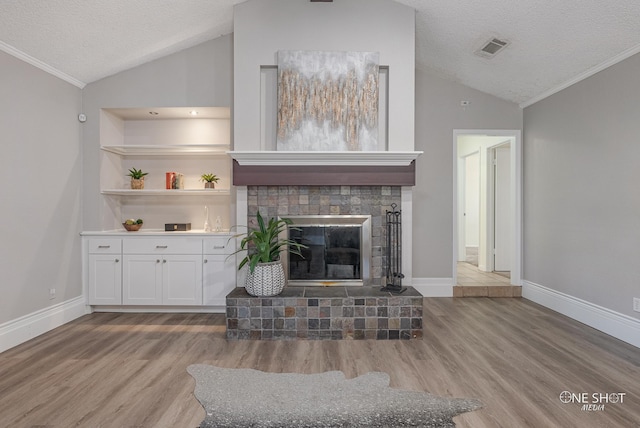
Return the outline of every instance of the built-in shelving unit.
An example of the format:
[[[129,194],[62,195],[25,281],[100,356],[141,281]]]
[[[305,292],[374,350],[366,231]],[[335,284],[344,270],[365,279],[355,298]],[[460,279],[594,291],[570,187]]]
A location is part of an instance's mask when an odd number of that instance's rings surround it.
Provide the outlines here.
[[[208,207],[211,223],[220,216],[225,229],[233,223],[231,192],[231,159],[227,154],[230,150],[230,109],[217,107],[198,107],[194,108],[106,108],[101,110],[100,125],[101,160],[100,175],[100,193],[103,197],[102,224],[104,230],[117,230],[126,218],[144,218],[145,227],[163,229],[165,223],[191,223],[195,229],[204,223],[204,206]],[[130,168],[142,169],[146,173],[144,190],[130,189],[130,179],[127,175]],[[183,174],[184,187],[180,189],[166,189],[166,172],[177,172]],[[199,177],[206,172],[215,174],[220,178],[215,189],[205,189]]]
[[[100,115],[100,157],[99,182],[101,230],[82,232],[85,293],[88,304],[110,311],[125,311],[152,308],[156,310],[169,306],[183,310],[224,311],[225,295],[236,286],[236,272],[235,257],[229,257],[235,249],[235,242],[228,231],[235,217],[231,183],[230,132],[230,109],[215,107],[201,108],[104,108]],[[144,189],[132,189],[128,174],[132,167],[146,172]],[[184,189],[167,189],[167,173],[181,173]],[[140,232],[126,232],[121,223],[130,218],[143,220],[143,226]],[[207,189],[201,179],[202,174],[215,174],[220,178],[213,189]],[[190,223],[190,230],[181,232],[166,231],[166,223]],[[221,230],[205,230],[205,221],[213,228],[217,228],[219,217]]]

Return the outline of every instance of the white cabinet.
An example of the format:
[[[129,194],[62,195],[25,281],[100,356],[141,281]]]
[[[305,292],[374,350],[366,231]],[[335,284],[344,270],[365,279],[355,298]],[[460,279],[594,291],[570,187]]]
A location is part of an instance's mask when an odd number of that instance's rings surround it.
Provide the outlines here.
[[[203,305],[221,306],[226,304],[226,295],[234,289],[236,285],[236,273],[235,256],[230,256],[235,250],[235,240],[229,236],[222,236],[213,238],[204,238],[203,243]]]
[[[122,270],[121,239],[91,239],[88,243],[88,261],[89,265],[88,270],[88,303],[94,305],[117,305],[122,304]]]
[[[115,232],[83,232],[83,258],[86,271],[85,288],[88,298],[88,304],[95,306],[108,306],[111,311],[119,307],[126,308],[150,306],[195,307],[199,306],[214,307],[225,307],[225,296],[236,286],[236,271],[235,256],[230,255],[235,251],[235,241],[230,233],[216,234],[168,232],[139,233]]]
[[[91,254],[89,257],[89,304],[96,305],[110,305],[122,303],[122,264],[120,255],[113,255]]]
[[[202,305],[203,301],[202,268],[202,254],[196,255],[171,255],[163,259],[162,286],[163,304],[168,305]]]
[[[123,287],[124,291],[123,304],[130,305],[175,305],[186,306],[202,304],[202,255],[164,255],[134,254],[124,256],[124,274]]]
[[[142,239],[125,239],[123,245],[123,305],[178,305],[183,306],[202,305],[202,240],[190,238],[156,238]]]
[[[162,305],[162,260],[160,256],[152,255],[136,254],[134,255],[124,255],[123,282],[123,304],[128,305]]]

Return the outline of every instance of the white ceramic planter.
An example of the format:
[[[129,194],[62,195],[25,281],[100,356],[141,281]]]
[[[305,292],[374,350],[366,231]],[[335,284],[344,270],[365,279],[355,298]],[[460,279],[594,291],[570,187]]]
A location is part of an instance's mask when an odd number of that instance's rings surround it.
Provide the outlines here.
[[[266,263],[259,263],[256,265],[253,274],[248,270],[245,283],[245,289],[249,295],[261,297],[274,296],[280,294],[284,288],[286,281],[283,266],[280,261]]]

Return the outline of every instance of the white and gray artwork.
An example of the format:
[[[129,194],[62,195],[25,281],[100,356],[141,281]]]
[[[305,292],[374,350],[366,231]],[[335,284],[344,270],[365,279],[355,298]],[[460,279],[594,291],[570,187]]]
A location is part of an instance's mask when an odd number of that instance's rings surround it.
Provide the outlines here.
[[[277,149],[283,151],[378,151],[378,98],[379,54],[374,52],[278,51],[278,112]]]

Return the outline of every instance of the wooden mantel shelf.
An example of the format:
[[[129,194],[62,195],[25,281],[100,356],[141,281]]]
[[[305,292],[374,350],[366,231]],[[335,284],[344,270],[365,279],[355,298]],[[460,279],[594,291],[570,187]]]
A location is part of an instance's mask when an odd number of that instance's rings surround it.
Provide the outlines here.
[[[424,152],[420,151],[229,151],[228,154],[241,166],[408,166]]]
[[[375,185],[388,186],[415,186],[415,161],[411,161],[408,165],[322,165],[315,164],[301,165],[240,165],[237,160],[233,160],[233,184],[245,186],[252,185],[266,186],[273,185],[281,186],[294,185],[332,185],[371,186]]]

